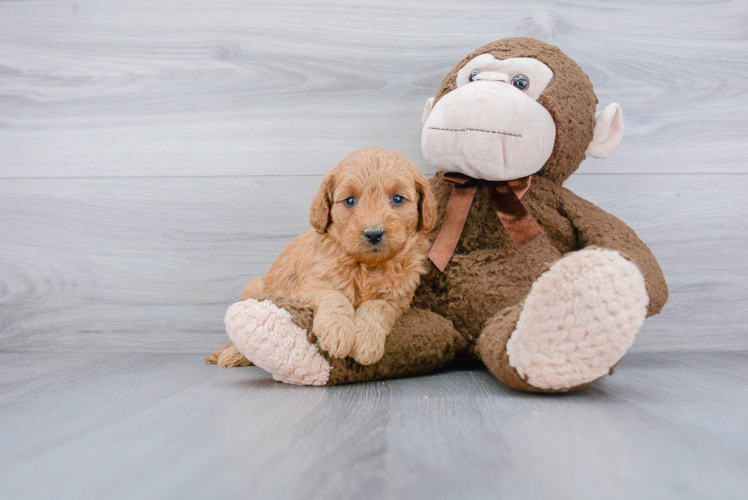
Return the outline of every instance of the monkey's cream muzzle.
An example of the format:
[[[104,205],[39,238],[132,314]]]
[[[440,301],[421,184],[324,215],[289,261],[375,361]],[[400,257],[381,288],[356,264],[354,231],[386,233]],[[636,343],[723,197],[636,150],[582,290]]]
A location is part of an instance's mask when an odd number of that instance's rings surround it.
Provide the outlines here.
[[[532,175],[541,170],[553,152],[556,135],[556,125],[550,113],[538,100],[553,78],[553,70],[537,59],[524,57],[497,59],[491,54],[481,54],[471,59],[458,70],[454,83],[456,88],[442,96],[435,106],[433,97],[427,100],[422,119],[422,150],[425,158],[437,169],[446,173],[442,180],[454,183],[441,229],[428,256],[442,272],[454,253],[478,187],[486,188],[499,218],[507,231],[519,248],[542,235],[543,231],[520,201],[530,185]],[[595,115],[594,136],[586,151],[588,156],[606,158],[614,151],[624,133],[620,105],[611,104]]]
[[[549,112],[535,100],[510,84],[508,73],[489,71],[477,75],[476,80],[444,95],[427,115],[422,132],[422,148],[425,159],[438,170],[448,172],[460,172],[472,177],[491,181],[512,180],[530,175],[540,170],[552,153],[555,139],[555,124]]]

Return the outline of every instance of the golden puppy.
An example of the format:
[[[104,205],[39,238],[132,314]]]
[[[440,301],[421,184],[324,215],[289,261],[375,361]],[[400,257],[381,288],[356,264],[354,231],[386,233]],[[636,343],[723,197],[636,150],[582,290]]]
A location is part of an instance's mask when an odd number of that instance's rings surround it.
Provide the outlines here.
[[[314,229],[302,234],[289,244],[264,277],[256,279],[244,287],[242,299],[262,294],[276,294],[296,298],[314,310],[313,331],[321,348],[337,357],[351,356],[360,364],[373,364],[383,356],[386,338],[395,322],[409,306],[425,266],[429,245],[428,236],[435,223],[436,205],[427,180],[414,164],[398,153],[378,147],[368,147],[352,153],[325,177],[310,209],[310,222]],[[207,359],[224,367],[250,364],[230,345]]]

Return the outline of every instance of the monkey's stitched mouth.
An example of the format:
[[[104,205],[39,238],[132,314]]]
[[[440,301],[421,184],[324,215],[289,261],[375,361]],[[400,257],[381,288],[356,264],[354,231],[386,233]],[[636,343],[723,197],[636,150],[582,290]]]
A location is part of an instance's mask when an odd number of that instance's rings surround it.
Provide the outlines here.
[[[517,134],[513,134],[499,131],[487,130],[474,128],[452,129],[447,128],[427,127],[432,130],[448,131],[461,132],[472,131],[488,133],[504,135],[515,137],[522,137],[522,135]]]

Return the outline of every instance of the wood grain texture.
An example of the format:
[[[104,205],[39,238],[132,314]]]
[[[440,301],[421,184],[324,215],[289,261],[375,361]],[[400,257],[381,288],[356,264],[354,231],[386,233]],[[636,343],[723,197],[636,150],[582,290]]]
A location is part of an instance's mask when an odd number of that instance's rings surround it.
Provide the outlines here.
[[[595,84],[602,106],[614,100],[624,107],[627,137],[609,160],[587,160],[569,182],[570,188],[630,223],[653,248],[669,281],[672,297],[663,315],[646,322],[634,351],[748,349],[748,265],[745,260],[748,168],[746,68],[748,10],[741,1],[576,2],[403,2],[199,1],[26,0],[0,2],[0,351],[207,352],[224,344],[222,315],[248,277],[261,275],[293,237],[307,228],[307,206],[322,174],[353,150],[373,143],[403,152],[428,173],[434,170],[421,159],[419,122],[424,100],[434,93],[444,74],[472,49],[502,36],[533,36],[558,45],[579,62]]]
[[[203,365],[200,355],[115,354],[1,354],[0,359],[0,478],[4,497],[21,499],[156,498],[428,498],[669,499],[743,499],[748,482],[748,431],[743,421],[748,408],[748,353],[640,353],[627,356],[612,377],[571,395],[541,396],[518,393],[500,385],[488,371],[461,370],[407,379],[325,388],[302,388],[276,383],[257,367],[225,369]]]
[[[7,351],[46,350],[148,351],[205,353],[223,345],[226,339],[222,321],[226,307],[238,298],[242,286],[251,278],[263,275],[286,245],[309,226],[307,217],[309,202],[322,177],[274,177],[211,178],[59,179],[0,180],[0,273],[4,278],[0,285],[0,349]],[[739,175],[713,175],[707,183],[694,183],[691,175],[581,175],[572,177],[567,186],[630,224],[651,247],[663,267],[672,294],[663,314],[647,321],[634,347],[635,351],[748,349],[748,262],[742,257],[748,245],[748,197],[748,177]]]
[[[11,498],[611,498],[744,498],[747,484],[748,353],[675,353],[748,349],[748,224],[748,121],[748,10],[741,0],[658,0],[646,3],[593,1],[455,2],[236,0],[196,1],[0,0],[0,352],[0,422],[0,496]],[[322,175],[353,149],[373,144],[398,150],[431,173],[420,152],[420,117],[424,101],[434,93],[444,74],[473,48],[505,36],[533,36],[560,46],[588,72],[603,106],[614,101],[623,105],[627,136],[610,160],[587,160],[566,185],[629,223],[655,251],[672,294],[663,314],[647,321],[632,350],[613,376],[571,395],[542,397],[509,391],[485,371],[456,370],[409,379],[319,389],[277,384],[256,367],[226,370],[202,364],[203,356],[226,343],[222,315],[248,278],[263,274],[289,241],[308,227],[306,210]]]
[[[294,174],[322,174],[350,151],[373,144],[398,150],[430,172],[420,153],[420,117],[425,100],[434,93],[445,73],[469,52],[490,41],[507,36],[533,36],[561,46],[590,75],[603,105],[615,100],[624,107],[627,137],[614,159],[586,162],[584,172],[746,173],[745,115],[748,111],[746,60],[747,9],[742,1],[661,1],[642,3],[596,1],[468,2],[326,1],[321,2],[218,0],[213,2],[78,0],[71,2],[36,0],[0,3],[0,177],[75,177]]]

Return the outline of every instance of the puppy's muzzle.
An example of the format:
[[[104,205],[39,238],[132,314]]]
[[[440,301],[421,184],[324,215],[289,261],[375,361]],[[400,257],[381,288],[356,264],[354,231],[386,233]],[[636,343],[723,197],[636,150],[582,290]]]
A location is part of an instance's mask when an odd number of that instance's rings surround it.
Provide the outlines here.
[[[363,233],[365,240],[369,243],[373,245],[379,244],[385,235],[385,231],[380,227],[367,227]]]

